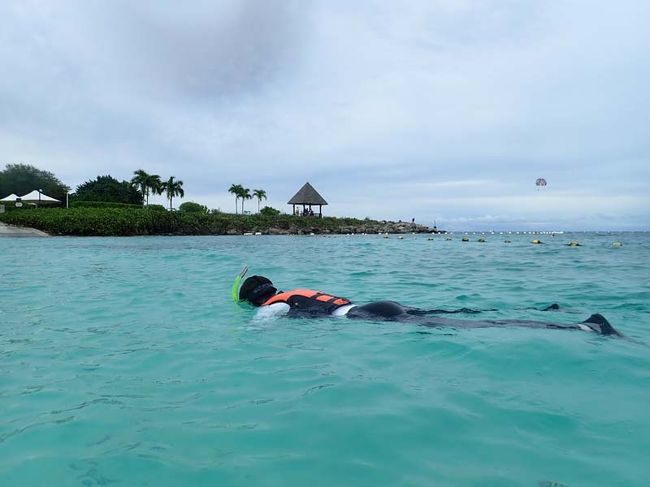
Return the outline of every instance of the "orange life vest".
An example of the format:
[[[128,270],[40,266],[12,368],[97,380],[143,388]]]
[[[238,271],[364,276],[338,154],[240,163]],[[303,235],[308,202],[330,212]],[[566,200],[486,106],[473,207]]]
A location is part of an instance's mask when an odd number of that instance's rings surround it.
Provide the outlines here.
[[[277,303],[286,303],[293,309],[303,311],[307,313],[330,314],[336,309],[352,303],[347,299],[308,289],[296,289],[286,292],[282,292],[272,297],[261,305],[266,306]]]

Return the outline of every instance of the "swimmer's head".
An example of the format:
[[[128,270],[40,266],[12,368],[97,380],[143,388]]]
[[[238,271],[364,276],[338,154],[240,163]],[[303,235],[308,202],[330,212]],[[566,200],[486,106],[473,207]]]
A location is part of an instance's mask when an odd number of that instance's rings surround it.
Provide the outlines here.
[[[239,290],[239,299],[247,301],[256,306],[260,306],[269,299],[276,294],[277,290],[269,279],[263,276],[254,275],[246,279]]]

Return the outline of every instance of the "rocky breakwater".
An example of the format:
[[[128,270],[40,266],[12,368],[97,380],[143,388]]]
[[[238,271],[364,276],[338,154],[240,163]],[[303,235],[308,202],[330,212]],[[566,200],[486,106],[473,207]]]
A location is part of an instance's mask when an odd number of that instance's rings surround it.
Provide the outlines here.
[[[272,235],[284,235],[337,234],[399,234],[422,233],[446,233],[445,231],[423,225],[403,222],[391,222],[366,221],[356,224],[342,224],[333,228],[326,227],[324,228],[316,224],[311,226],[301,227],[291,225],[287,228],[270,227],[265,233]]]

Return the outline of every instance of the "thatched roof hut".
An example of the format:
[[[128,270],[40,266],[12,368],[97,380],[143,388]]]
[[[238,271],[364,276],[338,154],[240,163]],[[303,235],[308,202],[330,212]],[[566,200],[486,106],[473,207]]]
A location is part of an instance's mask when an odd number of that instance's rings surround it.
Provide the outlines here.
[[[318,216],[322,218],[322,206],[329,204],[324,199],[313,187],[308,181],[287,203],[293,205],[293,214],[296,214],[296,205],[303,205],[303,210],[302,214],[306,216],[309,212],[313,213],[312,206],[319,206]],[[308,206],[310,210],[306,210]]]

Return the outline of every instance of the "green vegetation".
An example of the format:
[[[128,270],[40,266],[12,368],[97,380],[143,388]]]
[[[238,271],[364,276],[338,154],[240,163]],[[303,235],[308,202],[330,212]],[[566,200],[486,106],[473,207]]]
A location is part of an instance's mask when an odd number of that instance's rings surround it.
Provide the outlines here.
[[[72,199],[69,205],[72,208],[141,208],[140,204],[123,203],[107,201],[82,201]]]
[[[265,206],[259,213],[262,215],[269,216],[273,216],[280,215],[280,210],[267,206]]]
[[[235,215],[238,211],[237,203],[240,197],[242,199],[241,212],[242,216],[244,213],[244,202],[248,199],[257,198],[258,202],[258,214],[260,211],[259,207],[262,199],[267,199],[266,191],[259,189],[254,189],[252,195],[249,188],[246,188],[239,184],[232,184],[227,191],[235,196]]]
[[[161,205],[148,205],[149,195],[165,193],[172,211],[174,197],[184,197],[183,182],[171,177],[166,181],[161,181],[160,176],[138,169],[130,181],[120,181],[108,175],[99,177],[79,185],[69,201],[71,208],[15,208],[8,205],[6,213],[0,214],[0,221],[14,225],[35,228],[54,235],[97,236],[174,235],[240,235],[244,233],[282,234],[361,233],[429,231],[427,227],[416,228],[407,224],[331,217],[315,218],[283,214],[277,209],[267,206],[260,210],[261,201],[267,199],[266,191],[259,189],[251,190],[239,184],[232,184],[228,191],[235,196],[235,214],[223,213],[219,210],[210,210],[205,206],[195,202],[186,202],[180,205],[178,212],[168,211]],[[15,193],[21,195],[39,189],[51,196],[64,201],[69,189],[52,174],[24,164],[10,164],[0,174],[0,196]],[[257,198],[258,211],[255,215],[245,214],[245,200]],[[238,204],[240,197],[242,201],[240,215]]]
[[[250,199],[252,199],[252,195],[250,193],[250,189],[248,188],[244,188],[240,195],[240,197],[242,201],[242,216],[244,213],[244,204],[245,200]]]
[[[254,190],[253,191],[253,197],[257,198],[258,202],[258,214],[260,211],[260,204],[262,199],[266,200],[267,196],[265,191],[260,189],[256,189]]]
[[[172,210],[173,198],[177,196],[184,197],[183,182],[175,179],[173,175],[166,181],[161,181],[160,175],[150,174],[140,168],[139,170],[134,171],[134,176],[130,182],[131,186],[138,189],[144,197],[144,203],[149,206],[149,194],[156,194],[160,195],[166,193],[167,200],[169,201],[169,209]]]
[[[232,184],[228,190],[228,192],[234,195],[235,197],[235,214],[237,214],[238,208],[238,200],[240,196],[240,195],[244,190],[243,186],[238,184]]]
[[[162,211],[155,211],[150,208],[130,207],[119,208],[101,207],[78,207],[69,209],[59,208],[16,211],[0,214],[0,220],[6,223],[39,229],[54,235],[106,236],[159,235],[178,235],[241,234],[246,232],[279,233],[346,233],[352,231],[372,231],[369,222],[351,218],[307,218],[284,214],[276,215],[259,214],[253,215],[238,215],[219,213],[212,214],[181,211],[176,212]],[[371,224],[380,225],[378,221]]]
[[[183,182],[176,180],[172,175],[168,180],[162,183],[161,188],[161,193],[165,192],[169,201],[169,209],[172,210],[172,201],[175,196],[184,197]]]
[[[144,197],[144,203],[149,204],[149,194],[162,194],[162,182],[159,175],[152,175],[141,169],[134,171],[134,176],[131,181],[131,185],[138,188]]]
[[[151,211],[153,211],[166,212],[167,210],[163,205],[155,204],[151,204],[146,206],[146,210]]]
[[[207,206],[202,205],[198,203],[192,202],[183,202],[179,207],[179,211],[183,212],[198,213],[205,213],[205,214],[209,213]]]
[[[40,190],[47,195],[59,200],[65,203],[66,195],[70,188],[64,184],[53,174],[49,172],[41,170],[31,165],[25,164],[7,164],[4,170],[0,171],[0,199],[14,193],[19,196],[24,195],[36,189]]]
[[[126,181],[120,181],[108,175],[104,176],[99,176],[94,180],[87,181],[78,186],[71,200],[106,202],[142,205],[143,201],[143,194],[135,187]]]

